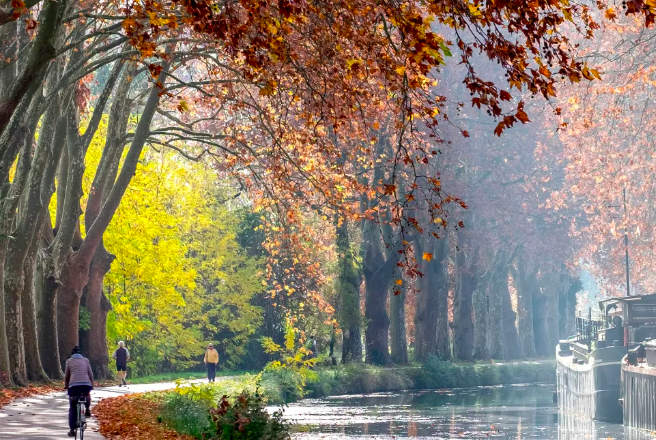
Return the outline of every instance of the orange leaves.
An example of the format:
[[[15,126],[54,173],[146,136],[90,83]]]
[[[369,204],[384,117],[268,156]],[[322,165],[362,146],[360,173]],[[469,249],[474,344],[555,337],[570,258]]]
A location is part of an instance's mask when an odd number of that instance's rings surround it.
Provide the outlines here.
[[[500,136],[506,128],[510,128],[517,122],[527,123],[531,121],[530,120],[527,114],[524,110],[524,105],[522,101],[518,105],[516,113],[513,115],[508,115],[504,116],[500,122],[496,125],[494,132],[495,135]]]
[[[93,410],[94,415],[98,420],[100,427],[100,432],[105,438],[112,439],[138,438],[149,439],[168,439],[191,440],[191,437],[180,434],[158,421],[161,411],[160,401],[151,397],[145,398],[141,393],[113,398],[109,398],[99,401]]]
[[[587,79],[591,81],[595,79],[601,80],[601,77],[599,72],[595,69],[591,69],[587,67],[587,65],[583,68],[582,73],[582,75]]]
[[[266,85],[260,88],[259,93],[260,96],[270,96],[275,95],[276,91],[277,83],[276,81],[271,80],[266,83]]]
[[[617,18],[617,13],[614,7],[610,7],[605,11],[605,15],[606,19],[613,21]]]
[[[527,114],[526,113],[523,109],[524,108],[518,108],[518,109],[515,115],[520,122],[525,123],[531,122],[530,121]]]
[[[38,386],[31,385],[27,387],[5,389],[0,389],[0,408],[12,402],[13,400],[38,395],[59,391],[61,391],[63,385],[57,386],[52,385]]]
[[[385,184],[383,188],[384,188],[384,194],[387,195],[394,195],[396,191],[396,185],[392,184]]]
[[[429,262],[433,259],[433,255],[432,253],[424,252],[422,257],[423,259],[428,261]]]

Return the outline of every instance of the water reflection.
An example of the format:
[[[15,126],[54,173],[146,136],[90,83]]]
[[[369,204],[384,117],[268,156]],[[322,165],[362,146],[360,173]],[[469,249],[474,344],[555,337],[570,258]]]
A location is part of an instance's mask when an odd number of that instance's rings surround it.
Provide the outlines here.
[[[524,386],[492,387],[456,390],[418,391],[349,396],[304,401],[291,405],[286,412],[286,417],[302,426],[304,431],[295,435],[295,439],[354,439],[358,438],[391,439],[395,438],[442,439],[463,438],[467,439],[492,438],[505,439],[576,440],[580,439],[603,440],[656,440],[656,435],[626,429],[620,425],[596,423],[578,417],[560,416],[552,400],[551,385]]]

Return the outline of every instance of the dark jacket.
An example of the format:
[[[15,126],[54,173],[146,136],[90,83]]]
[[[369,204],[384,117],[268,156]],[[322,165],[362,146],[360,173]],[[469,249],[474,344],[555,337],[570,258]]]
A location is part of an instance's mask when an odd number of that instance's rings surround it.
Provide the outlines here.
[[[122,366],[126,366],[128,358],[129,358],[129,353],[127,349],[123,347],[119,347],[115,352],[113,356],[113,357],[116,361],[116,365]]]

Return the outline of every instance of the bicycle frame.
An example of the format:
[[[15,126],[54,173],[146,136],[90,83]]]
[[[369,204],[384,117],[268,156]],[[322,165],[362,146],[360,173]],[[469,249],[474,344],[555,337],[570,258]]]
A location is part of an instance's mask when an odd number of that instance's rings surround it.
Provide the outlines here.
[[[83,440],[84,436],[84,431],[86,427],[85,405],[87,397],[85,396],[78,396],[77,399],[76,412],[77,410],[77,422],[76,439],[79,435],[80,440]]]

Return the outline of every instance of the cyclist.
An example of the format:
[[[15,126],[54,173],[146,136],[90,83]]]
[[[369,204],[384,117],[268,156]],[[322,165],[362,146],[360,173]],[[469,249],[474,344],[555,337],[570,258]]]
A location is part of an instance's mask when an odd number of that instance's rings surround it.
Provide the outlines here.
[[[68,391],[69,401],[69,426],[70,430],[68,434],[69,437],[75,437],[75,431],[77,423],[77,416],[76,407],[78,398],[83,396],[86,397],[86,411],[85,413],[86,417],[90,417],[90,392],[93,388],[93,373],[88,359],[82,356],[80,348],[76,345],[72,350],[72,356],[66,361],[65,374],[65,387]]]

